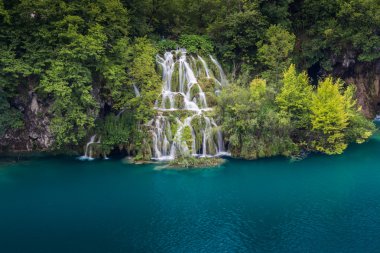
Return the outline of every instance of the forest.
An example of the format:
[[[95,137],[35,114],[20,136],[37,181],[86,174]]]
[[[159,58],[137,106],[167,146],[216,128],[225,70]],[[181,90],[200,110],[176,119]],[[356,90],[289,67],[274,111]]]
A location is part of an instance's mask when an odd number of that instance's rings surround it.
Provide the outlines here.
[[[139,159],[147,160],[153,157],[151,133],[145,127],[156,114],[155,103],[161,91],[162,78],[156,62],[157,56],[178,48],[186,48],[188,55],[214,56],[219,60],[229,81],[217,96],[207,97],[213,106],[212,114],[222,132],[225,146],[233,157],[252,159],[281,155],[294,156],[309,152],[319,152],[330,155],[342,153],[350,143],[363,143],[376,130],[373,121],[380,103],[380,1],[376,0],[124,0],[0,0],[0,151],[48,151],[81,153],[91,135],[101,136],[97,150],[98,157],[122,151]],[[136,96],[135,87],[141,95]]]

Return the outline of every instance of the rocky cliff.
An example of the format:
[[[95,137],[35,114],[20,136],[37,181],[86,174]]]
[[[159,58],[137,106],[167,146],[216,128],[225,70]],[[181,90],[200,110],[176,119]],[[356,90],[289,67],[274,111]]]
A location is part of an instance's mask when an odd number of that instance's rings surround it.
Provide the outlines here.
[[[49,117],[49,105],[47,101],[42,101],[33,91],[32,87],[19,87],[20,91],[20,96],[13,101],[12,100],[13,106],[18,108],[23,113],[24,121],[24,127],[16,130],[8,130],[4,136],[0,137],[0,151],[20,151],[47,150],[52,146],[54,139],[49,129],[50,118]]]
[[[358,61],[354,52],[348,52],[340,59],[333,59],[334,67],[332,74],[335,76],[341,78],[348,84],[354,84],[357,88],[357,97],[358,103],[362,108],[362,110],[366,117],[373,118],[380,113],[380,58],[372,62],[362,62]]]

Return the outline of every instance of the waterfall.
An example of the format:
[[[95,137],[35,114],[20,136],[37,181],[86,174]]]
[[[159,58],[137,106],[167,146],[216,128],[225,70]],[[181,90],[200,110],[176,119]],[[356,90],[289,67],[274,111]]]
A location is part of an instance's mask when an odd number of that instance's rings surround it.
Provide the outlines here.
[[[181,155],[189,155],[205,157],[221,155],[226,154],[221,130],[209,113],[212,109],[207,101],[211,93],[217,95],[221,86],[227,84],[227,79],[219,63],[210,55],[211,62],[216,66],[218,78],[215,77],[213,71],[209,69],[206,61],[200,56],[194,57],[192,56],[188,57],[185,49],[178,49],[178,50],[166,52],[163,56],[157,55],[156,60],[158,65],[162,71],[162,91],[155,104],[154,108],[157,112],[156,116],[146,124],[150,129],[152,138],[152,145],[153,159],[160,160],[171,160]],[[215,81],[207,87],[197,81],[202,75],[208,79]]]
[[[198,56],[198,57],[202,64],[206,74],[207,79],[208,78],[210,78],[210,76],[209,72],[210,72],[208,68],[207,64],[201,56]]]
[[[211,60],[215,65],[218,68],[219,72],[219,76],[220,80],[218,80],[221,85],[224,86],[228,84],[228,82],[225,74],[221,66],[217,60],[210,55],[209,56]]]
[[[90,138],[89,142],[87,142],[85,150],[85,154],[82,156],[78,158],[81,160],[93,160],[93,144],[100,144],[101,142],[101,138],[99,137],[97,141],[96,139],[96,135],[92,135]]]
[[[133,86],[135,94],[136,97],[140,97],[140,93],[136,85],[134,83]]]

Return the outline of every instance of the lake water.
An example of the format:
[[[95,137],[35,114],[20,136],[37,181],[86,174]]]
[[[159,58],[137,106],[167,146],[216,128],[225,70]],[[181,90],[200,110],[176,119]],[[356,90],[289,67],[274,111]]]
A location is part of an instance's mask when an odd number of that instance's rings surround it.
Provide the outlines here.
[[[266,159],[255,161],[230,160],[220,168],[186,171],[156,171],[154,165],[130,165],[118,160],[84,162],[71,158],[54,157],[29,159],[18,163],[1,163],[0,168],[0,253],[19,253],[148,252],[355,252],[380,252],[380,136],[376,135],[367,144],[351,146],[342,156],[314,155],[300,162],[291,162],[284,158]]]

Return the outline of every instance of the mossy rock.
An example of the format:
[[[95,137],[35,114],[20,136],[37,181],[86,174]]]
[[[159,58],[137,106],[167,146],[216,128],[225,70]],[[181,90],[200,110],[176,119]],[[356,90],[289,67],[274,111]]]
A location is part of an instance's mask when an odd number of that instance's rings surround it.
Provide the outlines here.
[[[189,150],[191,150],[193,138],[192,140],[192,131],[190,127],[188,126],[187,126],[183,129],[182,138],[185,141],[187,146]]]
[[[174,168],[178,169],[189,168],[208,168],[220,166],[221,164],[225,163],[225,160],[221,158],[217,157],[206,158],[188,157],[181,157],[183,158],[178,158],[169,162],[167,168]]]

